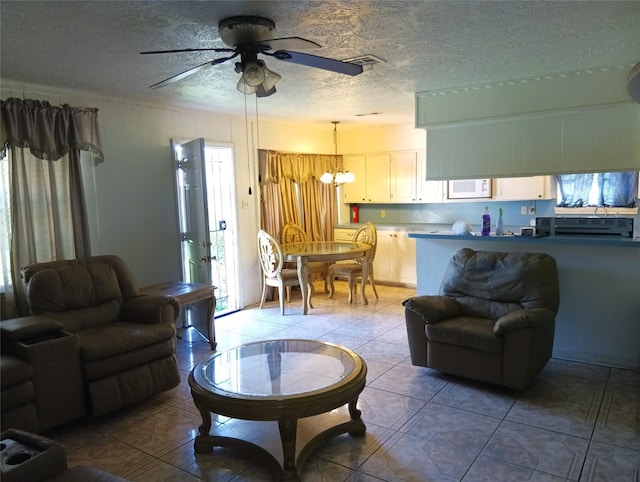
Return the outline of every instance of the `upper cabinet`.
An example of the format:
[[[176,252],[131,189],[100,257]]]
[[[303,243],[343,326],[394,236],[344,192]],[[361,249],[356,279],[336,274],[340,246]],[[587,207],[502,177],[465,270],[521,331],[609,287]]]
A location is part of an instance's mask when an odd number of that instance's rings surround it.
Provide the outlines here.
[[[548,75],[514,81],[420,93],[416,94],[416,125],[425,128],[427,140],[428,178],[436,180],[480,178],[498,178],[504,176],[534,176],[552,174],[636,170],[640,162],[640,106],[631,100],[625,88],[627,69],[613,67],[560,74]]]
[[[444,191],[442,182],[438,181],[426,181],[426,160],[424,151],[406,151],[391,153],[390,174],[390,203],[414,203],[439,202],[443,200]]]
[[[494,199],[499,200],[524,200],[551,199],[555,198],[555,190],[552,185],[552,176],[535,176],[533,177],[501,178],[495,179],[495,192]]]
[[[343,156],[344,167],[355,175],[355,182],[343,185],[343,201],[346,203],[388,203],[390,200],[390,184],[389,180],[390,172],[390,154],[378,154],[374,155]]]

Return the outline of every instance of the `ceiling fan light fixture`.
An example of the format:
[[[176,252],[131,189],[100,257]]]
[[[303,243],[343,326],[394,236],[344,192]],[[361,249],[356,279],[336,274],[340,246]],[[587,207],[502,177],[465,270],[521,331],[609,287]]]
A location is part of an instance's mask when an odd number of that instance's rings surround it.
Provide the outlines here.
[[[260,61],[262,64],[265,78],[262,84],[264,88],[267,92],[274,88],[276,83],[281,79],[281,75],[267,68],[264,62]]]
[[[245,63],[243,69],[242,79],[247,86],[256,87],[261,84],[265,81],[265,71],[264,62],[261,66],[259,61],[250,60]]]
[[[256,96],[260,98],[270,96],[276,93],[277,90],[276,90],[275,86],[268,90],[265,90],[264,86],[264,82],[256,88]]]
[[[244,78],[245,77],[241,76],[237,84],[237,90],[243,94],[246,95],[250,95],[256,93],[257,89],[257,86],[251,86],[245,83]]]

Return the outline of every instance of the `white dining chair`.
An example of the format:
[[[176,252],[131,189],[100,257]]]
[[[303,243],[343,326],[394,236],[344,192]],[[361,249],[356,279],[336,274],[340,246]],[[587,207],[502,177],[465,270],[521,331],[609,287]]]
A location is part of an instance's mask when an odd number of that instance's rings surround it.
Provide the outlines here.
[[[282,230],[281,239],[282,244],[289,243],[304,243],[311,242],[306,232],[297,223],[286,223]],[[328,263],[323,262],[312,262],[308,263],[308,272],[311,281],[315,277],[319,277],[325,281],[324,291],[328,294],[327,279],[327,275]],[[290,267],[295,268],[295,263],[285,263],[285,267]],[[309,285],[313,288],[313,284]]]
[[[337,263],[333,264],[328,267],[327,281],[329,292],[329,298],[333,297],[334,289],[334,280],[337,278],[346,278],[348,283],[349,295],[348,299],[350,304],[353,302],[353,293],[357,286],[357,280],[361,279],[363,290],[369,281],[370,284],[377,300],[378,296],[374,280],[373,259],[374,261],[377,244],[377,231],[373,223],[368,222],[356,231],[353,238],[353,242],[364,243],[371,245],[371,249],[365,252],[364,256],[355,260],[353,263]],[[363,276],[365,264],[368,269],[367,280]]]
[[[257,236],[260,263],[263,273],[263,287],[260,308],[262,308],[266,299],[267,291],[267,287],[277,287],[281,314],[284,315],[284,299],[286,294],[287,302],[290,302],[290,290],[291,286],[299,286],[297,270],[283,267],[284,261],[283,253],[280,245],[276,239],[265,231],[260,229]]]

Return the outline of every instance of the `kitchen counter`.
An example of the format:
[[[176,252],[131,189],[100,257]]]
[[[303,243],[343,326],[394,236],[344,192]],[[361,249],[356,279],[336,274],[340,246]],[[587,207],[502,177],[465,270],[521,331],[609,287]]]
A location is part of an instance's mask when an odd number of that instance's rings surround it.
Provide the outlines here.
[[[421,239],[453,239],[472,243],[481,241],[485,241],[500,243],[521,243],[526,242],[540,245],[557,244],[564,244],[600,246],[604,247],[609,246],[621,247],[640,248],[640,238],[624,238],[620,236],[586,235],[562,235],[538,237],[524,236],[517,235],[487,236],[457,235],[451,231],[434,229],[430,231],[410,231],[407,237]]]
[[[442,230],[442,231],[451,229],[451,224],[438,224],[416,223],[383,223],[375,222],[376,229],[381,230],[407,231],[424,232],[428,232],[434,230]],[[334,228],[341,229],[357,229],[365,225],[363,223],[343,223],[334,225]]]

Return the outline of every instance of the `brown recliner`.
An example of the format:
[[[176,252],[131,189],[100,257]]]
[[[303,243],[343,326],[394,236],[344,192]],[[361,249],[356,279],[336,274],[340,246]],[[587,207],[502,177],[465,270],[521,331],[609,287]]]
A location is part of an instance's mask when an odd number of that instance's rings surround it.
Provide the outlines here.
[[[177,386],[180,380],[175,354],[176,342],[175,322],[179,314],[180,305],[176,298],[140,295],[134,278],[122,259],[112,254],[81,259],[38,263],[23,268],[22,273],[28,305],[32,314],[49,316],[61,322],[65,331],[76,334],[79,339],[82,375],[93,415],[100,415]]]
[[[10,428],[20,429],[35,432],[41,432],[86,415],[87,407],[82,379],[80,360],[80,349],[78,336],[64,331],[60,322],[52,318],[41,316],[30,316],[0,321],[2,379],[1,408],[0,424],[3,430]]]
[[[445,272],[440,289],[440,295],[414,297],[403,301],[412,364],[425,366],[450,374],[521,390],[527,388],[552,355],[556,316],[559,305],[559,292],[556,262],[550,255],[539,253],[506,253],[475,251],[464,247],[454,255]]]
[[[33,375],[34,371],[31,365],[17,357],[3,354],[0,357],[0,428],[14,427],[29,431],[38,431],[38,420],[34,397]]]

